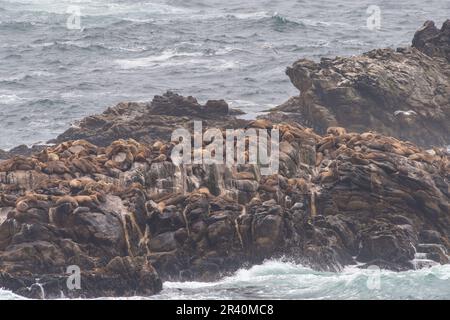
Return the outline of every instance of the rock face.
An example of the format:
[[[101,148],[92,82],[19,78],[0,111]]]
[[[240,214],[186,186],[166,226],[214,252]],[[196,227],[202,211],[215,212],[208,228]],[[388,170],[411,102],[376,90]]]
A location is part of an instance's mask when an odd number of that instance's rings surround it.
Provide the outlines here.
[[[103,148],[82,140],[68,141],[46,149],[30,157],[18,156],[0,163],[0,286],[26,296],[36,297],[83,296],[109,296],[148,295],[161,290],[161,280],[210,280],[247,264],[259,263],[268,258],[286,256],[317,269],[337,271],[343,266],[360,261],[396,270],[411,269],[416,247],[426,249],[429,259],[446,264],[450,233],[449,155],[437,149],[430,153],[408,143],[374,133],[348,133],[342,128],[330,128],[329,134],[321,136],[299,125],[277,124],[259,120],[245,123],[245,127],[265,130],[275,128],[280,130],[280,164],[278,174],[263,176],[258,165],[243,165],[231,167],[223,165],[175,165],[170,157],[175,142],[158,141],[150,145],[130,139],[115,141]],[[68,267],[76,265],[81,269],[81,290],[69,290],[66,284]]]
[[[450,136],[450,66],[448,58],[450,43],[450,22],[448,20],[439,31],[432,22],[427,22],[424,27],[417,32],[413,42],[413,47],[407,48],[374,50],[359,56],[330,59],[324,58],[318,63],[303,58],[295,63],[285,71],[294,85],[300,90],[300,96],[292,98],[285,103],[275,108],[269,117],[274,120],[278,118],[291,119],[310,127],[323,134],[330,126],[342,126],[353,132],[361,132],[372,130],[404,140],[408,140],[425,147],[446,145]],[[278,112],[290,113],[283,115]]]

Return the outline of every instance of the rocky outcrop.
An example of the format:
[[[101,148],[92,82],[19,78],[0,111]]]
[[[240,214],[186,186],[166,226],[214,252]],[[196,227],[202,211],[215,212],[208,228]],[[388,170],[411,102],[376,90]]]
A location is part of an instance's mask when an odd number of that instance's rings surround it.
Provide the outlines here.
[[[433,23],[427,22],[423,28],[416,33],[412,47],[407,48],[374,50],[359,56],[332,59],[324,58],[318,63],[305,59],[297,60],[286,72],[294,86],[300,90],[300,96],[292,98],[285,103],[275,108],[268,117],[275,121],[280,119],[293,120],[313,128],[320,133],[325,133],[328,127],[335,126],[344,127],[353,132],[361,132],[372,130],[404,140],[411,141],[423,147],[444,146],[449,143],[450,131],[450,67],[448,56],[450,42],[449,33],[450,24],[448,20],[440,30],[436,29]]]
[[[243,112],[238,110],[230,109],[224,100],[208,100],[205,105],[200,105],[194,97],[184,97],[169,91],[161,96],[155,96],[151,103],[138,103],[130,102],[120,103],[116,106],[107,109],[103,114],[85,117],[50,143],[60,143],[65,141],[83,139],[101,146],[106,146],[116,140],[132,138],[140,142],[150,143],[155,140],[169,140],[174,127],[187,127],[191,125],[193,120],[204,121],[205,125],[213,127],[226,127],[230,128],[241,127],[243,122],[235,117]]]
[[[398,270],[414,268],[413,261],[417,247],[439,263],[446,263],[450,229],[449,156],[442,150],[425,151],[409,143],[374,133],[348,133],[342,128],[331,128],[325,136],[298,125],[272,124],[268,121],[245,122],[245,127],[264,130],[276,128],[280,130],[280,165],[278,174],[263,176],[257,165],[226,166],[222,165],[174,165],[170,153],[177,142],[155,141],[151,145],[131,139],[114,141],[106,147],[98,146],[84,140],[68,141],[46,149],[30,157],[18,156],[0,163],[0,286],[26,296],[36,297],[83,296],[107,296],[148,295],[161,290],[161,279],[195,280],[211,280],[245,265],[259,263],[268,258],[285,256],[317,269],[337,271],[344,266],[358,261]],[[81,290],[69,290],[66,284],[68,267],[74,265],[81,269]]]

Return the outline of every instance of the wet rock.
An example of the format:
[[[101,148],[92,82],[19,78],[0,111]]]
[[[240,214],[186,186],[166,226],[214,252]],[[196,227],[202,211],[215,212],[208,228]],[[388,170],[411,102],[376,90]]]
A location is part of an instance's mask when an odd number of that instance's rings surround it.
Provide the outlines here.
[[[443,240],[441,235],[438,231],[432,230],[422,230],[419,235],[420,242],[426,244],[443,244]]]
[[[171,251],[177,248],[178,244],[175,237],[175,232],[167,232],[158,235],[150,240],[149,249],[155,252],[166,252]]]
[[[280,241],[282,241],[282,234],[283,220],[280,216],[268,215],[263,216],[259,215],[254,218],[252,229],[253,227],[253,240],[254,244],[257,254],[263,254],[268,252],[272,252],[274,248],[280,246]]]
[[[366,262],[378,259],[398,263],[407,263],[413,259],[415,250],[413,244],[409,238],[399,230],[393,230],[389,232],[383,231],[369,231],[361,235],[360,240],[359,252],[357,258],[360,261]]]
[[[419,244],[417,247],[417,251],[420,252],[426,253],[427,257],[427,258],[440,263],[441,264],[446,264],[450,262],[450,258],[447,254],[447,250],[445,246],[444,245],[436,244]]]
[[[450,20],[446,20],[443,24],[440,30],[436,27],[434,21],[426,21],[422,27],[415,33],[412,43],[413,46],[426,54],[433,57],[441,57],[446,58],[450,63]]]

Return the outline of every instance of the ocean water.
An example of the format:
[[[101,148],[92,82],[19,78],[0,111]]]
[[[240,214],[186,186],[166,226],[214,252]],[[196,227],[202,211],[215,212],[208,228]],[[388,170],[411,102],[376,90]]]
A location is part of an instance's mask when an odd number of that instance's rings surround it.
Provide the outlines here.
[[[0,0],[0,148],[7,149],[20,144],[42,143],[61,133],[74,121],[92,113],[100,113],[107,107],[124,100],[143,101],[170,89],[185,95],[194,95],[201,101],[224,98],[233,106],[253,114],[282,102],[297,92],[284,73],[285,68],[300,57],[317,58],[357,54],[377,47],[394,47],[408,45],[416,29],[427,19],[432,19],[441,25],[450,11],[450,1],[446,0],[329,0],[325,1],[305,0],[230,0],[226,1],[204,0]],[[380,31],[367,28],[368,8],[371,4],[379,7],[381,20]],[[78,11],[81,16],[77,25]]]
[[[267,299],[409,299],[450,299],[450,265],[441,265],[423,269],[403,272],[397,272],[375,269],[359,269],[355,267],[347,267],[341,273],[323,272],[317,272],[305,267],[288,262],[270,260],[262,264],[238,271],[233,275],[216,282],[165,282],[161,293],[151,297],[132,297],[126,299],[187,299],[201,300],[206,299],[233,299],[238,300]],[[22,299],[10,292],[0,290],[0,299]]]

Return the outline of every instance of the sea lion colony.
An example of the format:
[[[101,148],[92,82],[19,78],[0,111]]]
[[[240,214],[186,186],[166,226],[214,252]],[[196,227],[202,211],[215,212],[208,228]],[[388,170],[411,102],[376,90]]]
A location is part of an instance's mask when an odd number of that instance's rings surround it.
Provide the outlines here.
[[[83,294],[87,296],[146,294],[157,292],[161,287],[161,279],[194,279],[211,280],[246,263],[256,263],[270,257],[288,256],[318,269],[336,270],[357,260],[397,270],[413,268],[411,261],[419,243],[431,243],[435,261],[446,264],[450,228],[448,179],[450,171],[449,156],[441,150],[425,151],[409,143],[374,133],[348,133],[342,128],[330,128],[329,134],[321,136],[306,128],[292,124],[274,124],[280,131],[280,174],[261,177],[258,167],[247,165],[231,168],[221,165],[174,166],[170,158],[170,151],[174,144],[157,141],[151,145],[141,144],[131,139],[115,141],[108,147],[98,147],[84,140],[66,142],[46,149],[30,157],[17,156],[0,164],[2,223],[0,227],[0,264],[2,285],[26,296],[40,295],[40,290],[29,291],[38,276],[47,294]],[[79,265],[87,285],[82,291],[66,292],[64,273],[67,265]],[[121,282],[116,283],[117,277],[124,274],[128,276]],[[254,127],[261,127],[261,121],[256,121]]]
[[[97,297],[106,296],[149,295],[161,290],[162,279],[211,280],[245,265],[258,263],[267,258],[285,257],[321,270],[339,271],[343,266],[360,262],[394,270],[403,270],[421,267],[421,263],[447,263],[450,246],[450,174],[449,155],[443,147],[426,149],[373,131],[357,132],[333,125],[321,134],[292,121],[284,121],[283,114],[271,114],[270,119],[248,121],[235,118],[236,111],[230,110],[224,101],[218,100],[201,105],[193,98],[167,93],[148,104],[122,103],[101,115],[88,117],[59,137],[55,146],[35,148],[32,155],[4,154],[11,158],[0,163],[0,286],[25,296],[41,298],[44,291],[46,297],[75,296]],[[177,142],[170,142],[170,131],[179,126],[189,127],[192,120],[203,120],[203,127],[280,129],[280,165],[278,174],[263,177],[257,165],[242,165],[230,168],[224,165],[199,165],[177,166],[172,163],[171,150]],[[82,273],[82,290],[68,290],[66,269],[69,265],[79,266]],[[416,253],[428,256],[426,262],[412,263]]]

